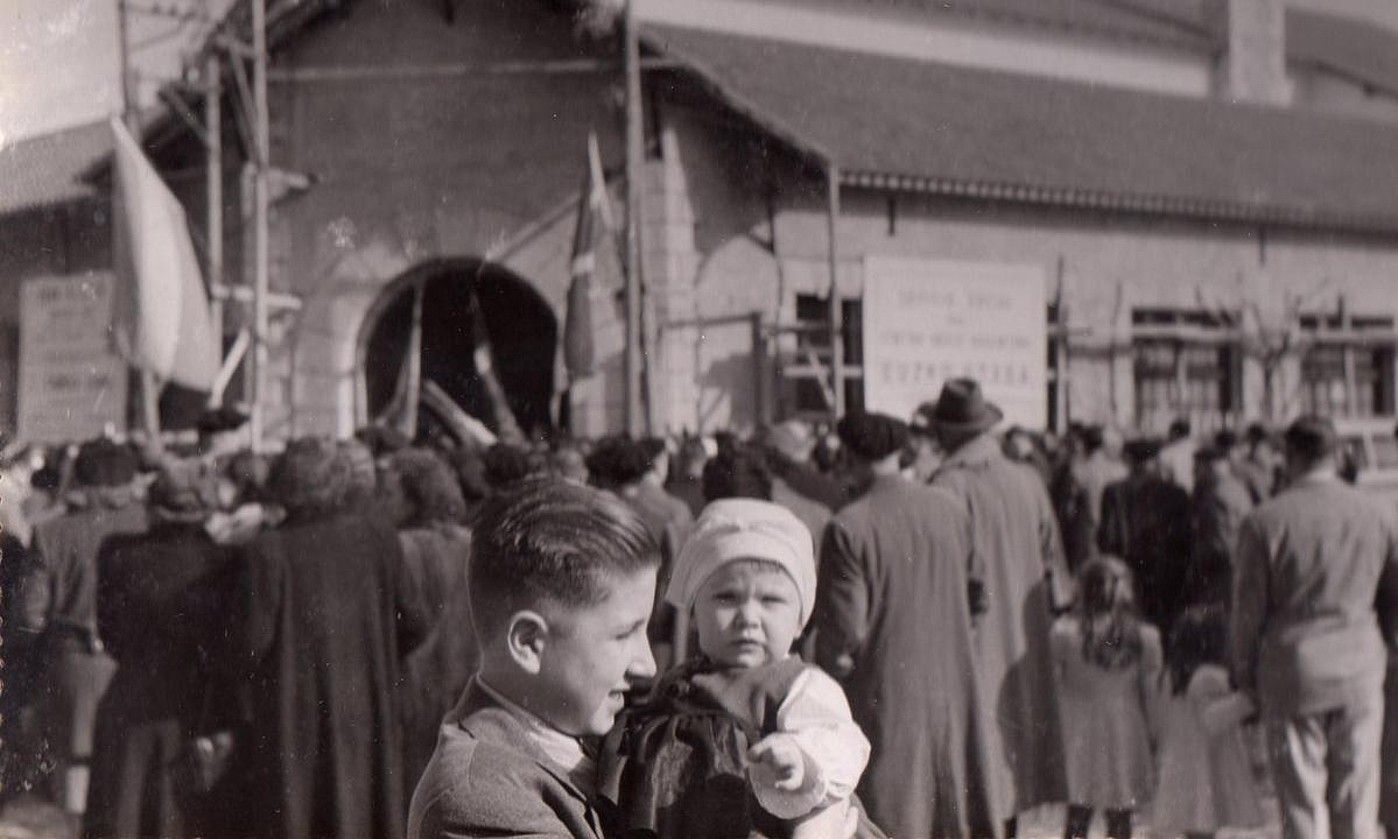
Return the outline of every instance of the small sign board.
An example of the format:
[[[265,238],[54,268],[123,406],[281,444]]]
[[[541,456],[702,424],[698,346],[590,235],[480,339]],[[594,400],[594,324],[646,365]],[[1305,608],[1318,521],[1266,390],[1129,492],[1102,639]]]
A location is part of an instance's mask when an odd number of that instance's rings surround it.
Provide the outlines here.
[[[978,379],[988,399],[1005,411],[1006,421],[1037,429],[1047,426],[1045,271],[1036,265],[869,257],[864,261],[863,332],[865,407],[908,420],[919,404],[936,398],[945,380],[965,376]]]
[[[107,427],[124,428],[127,402],[127,365],[112,349],[110,334],[115,283],[111,272],[91,272],[79,275],[39,277],[25,281],[21,291],[18,408],[18,438],[39,443],[77,442],[101,435]]]

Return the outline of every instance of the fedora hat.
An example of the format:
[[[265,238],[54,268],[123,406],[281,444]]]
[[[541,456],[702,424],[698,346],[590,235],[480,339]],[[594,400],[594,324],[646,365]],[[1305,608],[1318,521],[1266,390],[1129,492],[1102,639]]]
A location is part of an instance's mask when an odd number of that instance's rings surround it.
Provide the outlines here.
[[[953,432],[978,433],[989,429],[1002,420],[1004,415],[998,406],[986,400],[978,381],[970,378],[956,378],[946,381],[932,411],[931,422],[934,427]]]

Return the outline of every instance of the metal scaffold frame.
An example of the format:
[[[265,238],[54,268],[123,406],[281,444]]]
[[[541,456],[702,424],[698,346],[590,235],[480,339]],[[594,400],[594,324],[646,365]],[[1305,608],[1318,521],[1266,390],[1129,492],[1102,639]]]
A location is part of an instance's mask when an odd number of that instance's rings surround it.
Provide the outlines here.
[[[247,4],[251,38],[245,42],[227,31],[230,21],[239,20],[236,4],[213,32],[199,60],[198,83],[183,81],[162,89],[161,99],[199,140],[206,150],[207,212],[205,267],[215,342],[223,349],[226,306],[232,303],[250,313],[225,356],[209,398],[210,405],[221,404],[227,388],[246,359],[250,392],[247,399],[254,448],[261,449],[265,444],[268,385],[268,332],[272,312],[299,310],[300,302],[295,296],[270,291],[269,214],[273,179],[290,188],[306,187],[310,179],[293,173],[279,172],[271,168],[268,96],[267,0],[241,0]],[[252,198],[244,221],[252,236],[251,283],[228,284],[225,274],[224,221],[222,71],[225,59],[232,69],[233,115],[247,154]],[[178,15],[180,10],[141,6],[118,0],[118,28],[123,117],[133,136],[142,136],[133,93],[127,15],[132,13]],[[143,417],[148,432],[157,440],[159,429],[158,402],[160,384],[150,373],[142,374]],[[185,102],[185,91],[203,99],[202,120]]]

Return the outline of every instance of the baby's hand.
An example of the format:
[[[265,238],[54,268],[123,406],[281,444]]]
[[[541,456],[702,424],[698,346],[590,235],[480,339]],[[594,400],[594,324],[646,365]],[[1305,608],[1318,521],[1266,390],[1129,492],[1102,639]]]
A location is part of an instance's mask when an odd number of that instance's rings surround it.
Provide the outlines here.
[[[770,773],[774,780],[772,786],[779,790],[791,792],[801,789],[806,779],[806,756],[792,735],[777,733],[764,738],[749,749],[748,758],[751,763],[760,765]]]

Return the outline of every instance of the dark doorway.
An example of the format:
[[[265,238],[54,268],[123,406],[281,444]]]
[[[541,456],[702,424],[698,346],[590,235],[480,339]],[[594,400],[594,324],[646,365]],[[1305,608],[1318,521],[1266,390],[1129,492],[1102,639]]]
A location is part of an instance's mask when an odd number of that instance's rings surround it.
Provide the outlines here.
[[[551,427],[555,360],[558,326],[552,307],[524,280],[500,266],[469,259],[435,261],[415,268],[394,284],[390,298],[379,308],[376,321],[370,325],[364,356],[368,416],[377,417],[391,400],[403,365],[411,334],[415,288],[423,288],[422,325],[422,380],[435,382],[468,413],[493,426],[493,416],[485,387],[472,357],[479,340],[471,319],[471,295],[478,297],[498,377],[515,418],[526,433]]]

